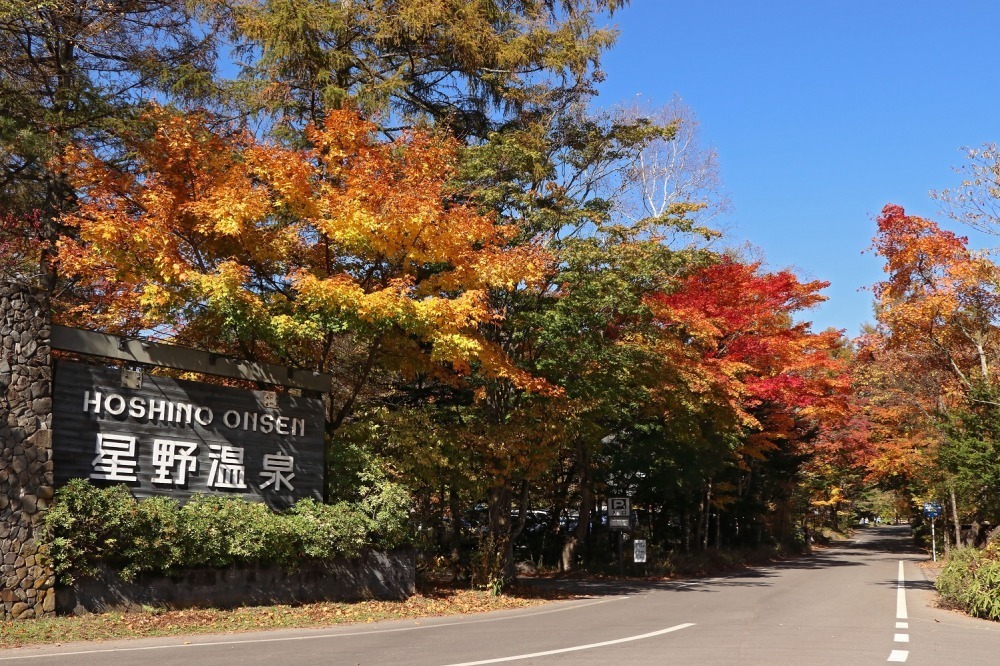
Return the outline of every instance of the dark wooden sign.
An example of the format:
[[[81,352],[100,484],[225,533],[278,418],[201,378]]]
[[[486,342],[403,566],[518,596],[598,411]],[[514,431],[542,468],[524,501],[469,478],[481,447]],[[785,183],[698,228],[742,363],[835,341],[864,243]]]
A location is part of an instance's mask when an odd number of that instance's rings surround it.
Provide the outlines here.
[[[323,432],[324,411],[321,399],[276,395],[267,393],[143,375],[140,388],[125,388],[120,370],[69,362],[58,362],[55,373],[53,409],[53,450],[56,486],[72,478],[85,478],[97,483],[126,483],[137,497],[167,495],[183,502],[195,493],[236,495],[277,508],[286,508],[302,497],[322,501],[324,482]]]

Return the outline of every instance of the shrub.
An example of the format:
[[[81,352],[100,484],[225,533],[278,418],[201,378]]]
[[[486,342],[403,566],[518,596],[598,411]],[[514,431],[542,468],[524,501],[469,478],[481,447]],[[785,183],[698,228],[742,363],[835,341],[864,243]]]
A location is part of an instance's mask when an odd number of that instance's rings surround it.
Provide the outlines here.
[[[77,479],[71,481],[57,493],[58,500],[45,515],[42,538],[52,543],[50,551],[56,573],[61,579],[71,583],[76,576],[86,577],[96,575],[98,563],[104,562],[123,571],[129,570],[127,550],[134,550],[139,525],[137,504],[125,486],[96,488],[83,480]]]
[[[342,502],[332,505],[324,505],[314,501],[303,501],[298,503],[289,516],[289,525],[303,554],[314,559],[326,559],[337,554],[347,557],[356,557],[366,545],[372,527],[362,512]]]
[[[992,541],[984,549],[968,548],[953,550],[946,565],[935,583],[945,602],[952,606],[963,610],[971,615],[996,621],[1000,620],[1000,543]]]
[[[392,484],[381,484],[360,503],[327,505],[303,499],[288,511],[277,514],[264,505],[233,497],[197,495],[183,506],[167,498],[134,499],[125,486],[98,488],[78,478],[57,491],[54,506],[44,515],[44,538],[52,544],[51,555],[56,572],[63,583],[72,584],[75,578],[93,577],[102,565],[115,569],[128,581],[143,572],[169,574],[182,569],[201,567],[226,567],[241,564],[275,565],[294,570],[304,560],[328,560],[355,557],[368,548],[388,549],[404,545],[408,540],[405,525],[409,504]]]

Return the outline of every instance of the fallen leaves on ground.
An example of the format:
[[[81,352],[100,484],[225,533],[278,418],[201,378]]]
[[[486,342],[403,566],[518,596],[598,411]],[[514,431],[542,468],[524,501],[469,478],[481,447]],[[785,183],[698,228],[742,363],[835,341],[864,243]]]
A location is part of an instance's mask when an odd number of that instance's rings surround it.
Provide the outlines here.
[[[496,597],[485,591],[437,587],[426,590],[403,601],[363,601],[348,603],[328,602],[290,606],[242,607],[228,610],[214,609],[198,609],[176,610],[150,609],[135,613],[113,613],[5,623],[0,624],[0,649],[29,645],[179,635],[253,631],[272,629],[309,628],[392,620],[479,613],[528,607],[571,596],[557,592],[537,590],[518,590]]]

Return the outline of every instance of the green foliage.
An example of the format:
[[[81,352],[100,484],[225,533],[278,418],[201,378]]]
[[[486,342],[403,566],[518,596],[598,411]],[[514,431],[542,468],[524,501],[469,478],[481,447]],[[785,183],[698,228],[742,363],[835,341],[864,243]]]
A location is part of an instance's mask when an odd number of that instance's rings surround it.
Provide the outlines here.
[[[95,575],[102,564],[118,570],[128,580],[143,572],[167,573],[190,567],[226,567],[241,564],[278,565],[290,570],[306,559],[321,560],[356,557],[367,548],[391,549],[408,543],[406,524],[408,498],[403,490],[385,482],[366,495],[363,503],[326,505],[310,500],[301,500],[287,513],[275,513],[262,504],[233,497],[196,496],[181,508],[175,500],[156,498],[136,501],[125,486],[98,488],[78,478],[57,491],[55,506],[45,514],[45,539],[52,543],[51,554],[57,575],[64,584]]]
[[[861,486],[858,491],[858,495],[851,507],[855,516],[879,516],[885,521],[889,521],[898,515],[898,499],[896,493],[869,486]]]
[[[407,519],[412,505],[412,498],[407,484],[395,481],[390,475],[394,468],[392,463],[373,449],[373,444],[379,442],[382,431],[373,419],[360,418],[343,429],[329,446],[327,483],[328,497],[336,500],[344,506],[351,506],[370,521],[376,531],[376,538],[394,543],[408,538],[410,527]]]
[[[485,136],[496,123],[495,114],[519,118],[528,114],[522,110],[591,92],[600,54],[614,43],[614,31],[600,27],[603,17],[622,6],[618,0],[565,0],[557,4],[542,0],[524,0],[517,3],[408,0],[375,0],[371,2],[329,2],[325,0],[237,0],[231,3],[210,2],[226,17],[243,66],[240,89],[245,107],[266,111],[285,121],[317,120],[327,109],[353,103],[369,114],[383,112],[388,117],[422,117],[446,124],[459,136]]]
[[[965,406],[950,413],[944,423],[945,440],[938,453],[938,463],[951,479],[957,494],[962,500],[960,508],[962,512],[976,520],[991,520],[1000,513],[1000,422],[999,390],[982,382],[971,389]]]
[[[184,0],[142,0],[113,4],[83,0],[6,0],[0,4],[0,199],[3,207],[20,215],[37,209],[50,216],[72,202],[75,196],[64,180],[56,159],[68,143],[86,137],[100,143],[108,156],[122,157],[117,139],[123,133],[136,130],[136,110],[157,94],[168,95],[177,103],[206,100],[217,94],[212,84],[217,34],[208,15],[196,18]]]
[[[1000,622],[1000,543],[993,541],[983,549],[971,548],[953,550],[947,564],[935,584],[944,599],[947,603],[963,610],[971,615]]]

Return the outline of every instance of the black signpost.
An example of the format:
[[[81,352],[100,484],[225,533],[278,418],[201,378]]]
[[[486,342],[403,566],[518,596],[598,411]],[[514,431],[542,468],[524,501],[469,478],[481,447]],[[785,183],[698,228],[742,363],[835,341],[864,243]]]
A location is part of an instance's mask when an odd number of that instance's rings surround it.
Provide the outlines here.
[[[608,516],[609,528],[616,533],[620,576],[623,576],[623,546],[624,532],[629,530],[631,526],[630,518],[631,514],[630,498],[626,497],[613,497],[608,499]]]
[[[53,404],[53,450],[57,486],[73,478],[85,478],[97,483],[126,483],[137,498],[163,494],[184,502],[196,493],[237,495],[282,510],[302,498],[324,499],[324,411],[321,399],[240,389],[142,374],[138,377],[102,366],[59,361],[55,370]]]

